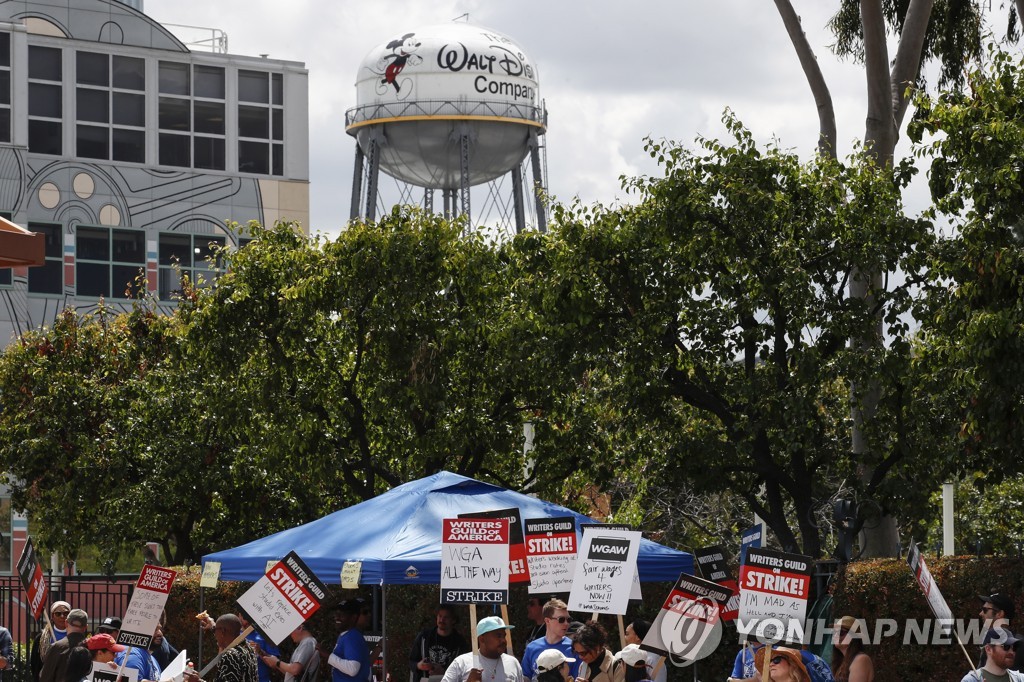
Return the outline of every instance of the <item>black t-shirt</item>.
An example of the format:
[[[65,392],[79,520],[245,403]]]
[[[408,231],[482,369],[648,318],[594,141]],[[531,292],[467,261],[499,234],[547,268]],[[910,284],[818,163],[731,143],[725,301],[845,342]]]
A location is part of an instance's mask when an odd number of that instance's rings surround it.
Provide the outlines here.
[[[417,664],[425,658],[436,664],[446,668],[458,656],[470,650],[464,638],[456,632],[443,636],[438,634],[435,626],[421,631],[415,640],[409,654],[409,660],[410,670],[419,674],[420,678],[427,677],[430,673],[418,669]]]

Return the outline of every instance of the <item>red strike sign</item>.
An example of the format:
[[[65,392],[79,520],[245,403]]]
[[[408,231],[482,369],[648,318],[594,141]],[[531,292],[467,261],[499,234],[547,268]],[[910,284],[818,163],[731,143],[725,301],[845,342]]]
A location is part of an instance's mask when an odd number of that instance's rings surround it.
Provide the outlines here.
[[[443,543],[450,543],[509,544],[509,525],[507,519],[488,520],[484,519],[443,519]]]
[[[319,603],[310,595],[292,572],[283,563],[279,563],[273,567],[269,577],[272,583],[282,595],[284,595],[305,619],[318,609]]]
[[[151,565],[145,565],[137,583],[137,587],[165,594],[169,594],[176,575],[176,571],[159,568]]]
[[[807,575],[789,573],[758,567],[743,565],[740,572],[740,582],[744,589],[773,594],[781,596],[807,599],[810,579]]]

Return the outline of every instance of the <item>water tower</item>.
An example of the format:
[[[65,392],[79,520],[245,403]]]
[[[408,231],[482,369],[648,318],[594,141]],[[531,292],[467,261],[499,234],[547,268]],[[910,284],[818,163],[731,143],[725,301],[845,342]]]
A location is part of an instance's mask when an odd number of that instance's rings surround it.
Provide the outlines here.
[[[420,202],[416,195],[422,190],[422,208],[434,213],[434,192],[440,189],[445,216],[466,215],[469,225],[475,225],[471,211],[471,188],[487,184],[486,191],[478,193],[489,216],[496,212],[498,223],[519,232],[527,228],[527,211],[532,212],[537,230],[547,229],[541,194],[546,189],[542,140],[547,124],[546,110],[540,97],[536,67],[513,40],[495,31],[466,23],[450,23],[397,33],[369,52],[360,65],[357,81],[357,106],[346,113],[346,130],[357,142],[350,217],[375,221],[380,198],[380,171],[396,180],[403,203]]]

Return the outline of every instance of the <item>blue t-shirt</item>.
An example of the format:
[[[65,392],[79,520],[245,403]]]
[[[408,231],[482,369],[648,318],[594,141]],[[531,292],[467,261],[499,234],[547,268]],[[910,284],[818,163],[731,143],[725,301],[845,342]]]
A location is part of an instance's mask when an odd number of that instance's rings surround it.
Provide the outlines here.
[[[536,660],[543,651],[550,649],[556,649],[562,652],[566,658],[576,658],[575,662],[569,663],[570,669],[570,675],[574,678],[578,676],[581,660],[573,653],[572,642],[568,637],[563,637],[561,642],[552,645],[548,643],[544,636],[529,643],[525,649],[522,661],[523,676],[526,681],[534,679],[536,672]]]
[[[332,682],[364,682],[370,679],[371,669],[369,658],[369,651],[363,635],[357,630],[353,628],[341,634],[332,653],[342,659],[357,661],[361,664],[357,676],[348,676],[332,666]]]
[[[159,665],[149,652],[138,648],[131,648],[125,668],[132,668],[138,671],[138,680],[159,680],[162,670]],[[124,661],[126,652],[123,651],[116,654],[114,662],[120,666]]]
[[[247,641],[255,642],[260,648],[265,655],[269,654],[280,658],[280,649],[274,644],[265,640],[258,632],[254,630],[246,638]],[[259,682],[270,682],[270,671],[267,665],[258,656],[257,661],[257,669]]]
[[[829,665],[821,658],[806,650],[800,650],[801,658],[812,682],[835,682]],[[739,679],[747,679],[753,677],[755,665],[754,656],[759,647],[746,647],[739,651],[735,659],[731,677]]]

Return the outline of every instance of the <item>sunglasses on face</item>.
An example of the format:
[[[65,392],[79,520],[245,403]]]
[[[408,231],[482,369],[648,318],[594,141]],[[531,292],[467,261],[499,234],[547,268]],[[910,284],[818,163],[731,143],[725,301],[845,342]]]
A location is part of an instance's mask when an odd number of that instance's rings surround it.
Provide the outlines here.
[[[55,617],[65,617],[65,618],[69,615],[69,611],[57,611],[52,614]]]
[[[1001,646],[1004,651],[1014,651],[1015,649],[1015,645],[1013,644],[1002,644],[998,646]]]
[[[777,665],[783,663],[788,663],[788,660],[783,656],[775,656],[770,659],[770,664]]]
[[[549,619],[552,620],[562,624],[571,622],[571,618],[567,617],[553,617]]]

